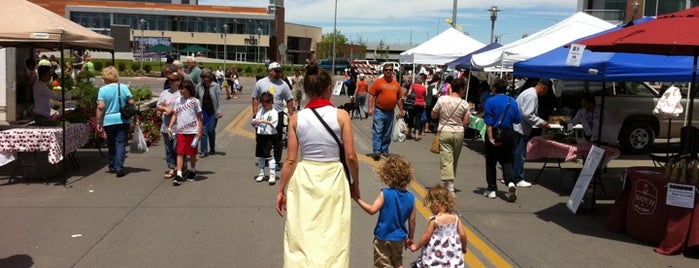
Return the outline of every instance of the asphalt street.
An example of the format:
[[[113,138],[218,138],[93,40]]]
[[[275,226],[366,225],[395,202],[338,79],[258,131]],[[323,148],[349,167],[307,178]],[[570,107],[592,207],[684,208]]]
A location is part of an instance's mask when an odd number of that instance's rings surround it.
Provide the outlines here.
[[[283,220],[273,208],[277,186],[255,182],[254,133],[248,121],[251,117],[250,94],[255,79],[244,78],[241,99],[224,100],[224,115],[217,128],[217,154],[201,159],[197,166],[198,180],[175,187],[162,176],[166,169],[163,147],[157,143],[147,154],[127,154],[127,176],[119,178],[107,172],[107,158],[94,149],[81,149],[75,154],[81,168],[67,167],[67,186],[31,179],[23,179],[16,183],[0,185],[0,267],[283,267]],[[621,183],[625,167],[653,165],[647,156],[625,156],[612,161],[602,180],[606,190],[599,195],[595,209],[573,214],[565,206],[574,182],[574,169],[583,167],[579,162],[564,163],[562,170],[548,168],[531,188],[519,188],[517,203],[506,203],[503,184],[497,199],[491,200],[481,196],[486,184],[482,141],[468,139],[464,144],[455,182],[458,202],[457,209],[466,225],[469,242],[466,258],[469,267],[696,267],[698,260],[682,256],[665,256],[652,252],[654,246],[639,242],[622,233],[611,233],[603,227]],[[390,145],[391,153],[403,155],[413,163],[417,179],[409,187],[417,196],[418,218],[416,238],[423,233],[430,213],[421,203],[427,188],[439,182],[439,156],[428,152],[432,138],[429,133],[420,141],[407,141]],[[360,160],[360,180],[362,199],[372,202],[382,187],[372,170],[379,163],[363,155],[371,152],[371,119],[353,119],[356,149]],[[373,230],[377,216],[370,216],[354,204],[352,214],[351,267],[373,267]],[[157,96],[163,78],[122,78],[123,82],[135,85],[150,85]],[[527,178],[533,178],[542,166],[542,162],[527,162],[526,166]],[[14,165],[0,166],[0,183],[6,182]],[[405,265],[416,259],[418,253],[406,252],[404,258]],[[336,96],[331,100],[337,105],[347,102],[347,97]]]

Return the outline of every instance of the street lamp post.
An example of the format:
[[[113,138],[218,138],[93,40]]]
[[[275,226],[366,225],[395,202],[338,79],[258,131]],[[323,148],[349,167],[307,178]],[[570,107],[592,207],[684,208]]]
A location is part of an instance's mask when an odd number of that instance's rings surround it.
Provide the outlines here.
[[[452,20],[451,23],[450,23],[453,28],[456,28],[456,24],[457,6],[457,0],[453,0]]]
[[[332,63],[331,67],[333,75],[335,74],[335,67],[336,49],[336,45],[337,33],[336,29],[337,17],[337,0],[335,0],[334,11],[334,18],[333,37],[332,57]]]
[[[144,49],[144,27],[147,22],[144,18],[140,19],[141,33],[140,48],[141,55],[140,70],[143,71],[143,67],[144,55],[145,54]]]
[[[498,9],[497,6],[492,6],[488,11],[490,12],[491,26],[491,34],[490,43],[493,43],[494,41],[494,25],[497,18],[497,12],[502,11]]]
[[[223,26],[224,32],[224,39],[223,54],[224,52],[223,59],[223,67],[224,73],[226,69],[227,57],[227,35],[229,28],[228,24],[224,24]]]

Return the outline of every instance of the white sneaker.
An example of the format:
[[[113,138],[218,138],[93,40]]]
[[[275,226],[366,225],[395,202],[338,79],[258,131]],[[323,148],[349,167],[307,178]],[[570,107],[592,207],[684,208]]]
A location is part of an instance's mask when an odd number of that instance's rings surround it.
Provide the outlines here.
[[[517,200],[516,191],[516,187],[514,183],[510,182],[508,185],[508,189],[507,200],[509,202],[514,202]]]
[[[531,187],[532,184],[531,183],[524,180],[522,180],[517,183],[516,184],[517,187],[527,188]]]
[[[274,185],[276,182],[276,176],[272,175],[270,175],[268,181],[269,185]]]
[[[265,177],[264,174],[259,174],[255,179],[256,182],[261,182],[263,181]]]
[[[454,184],[453,181],[446,181],[442,184],[444,184],[445,188],[447,188],[447,190],[453,193],[455,192]]]
[[[495,199],[496,197],[496,191],[491,191],[487,190],[482,194],[486,197],[491,199]]]

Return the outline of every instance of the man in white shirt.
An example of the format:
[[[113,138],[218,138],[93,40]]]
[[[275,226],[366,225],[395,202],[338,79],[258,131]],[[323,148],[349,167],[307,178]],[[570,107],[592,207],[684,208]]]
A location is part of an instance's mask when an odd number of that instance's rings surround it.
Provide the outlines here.
[[[590,94],[584,94],[581,98],[581,107],[573,118],[569,121],[563,124],[565,126],[569,129],[571,129],[577,124],[581,124],[583,128],[584,135],[586,140],[591,141],[598,141],[599,130],[600,108],[596,106],[596,101],[594,95]]]
[[[51,117],[51,99],[56,100],[62,100],[62,97],[57,94],[49,89],[47,85],[51,78],[51,74],[52,70],[50,66],[39,66],[38,71],[38,81],[34,82],[33,89],[34,106],[33,110],[35,122],[40,123],[47,120]]]

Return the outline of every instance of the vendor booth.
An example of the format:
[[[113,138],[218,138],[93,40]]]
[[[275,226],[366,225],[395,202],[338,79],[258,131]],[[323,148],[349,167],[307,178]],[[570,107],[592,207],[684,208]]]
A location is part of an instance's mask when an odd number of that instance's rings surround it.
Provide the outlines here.
[[[655,251],[662,254],[677,254],[690,249],[696,249],[699,245],[699,217],[697,191],[699,173],[698,158],[699,131],[690,125],[682,129],[681,147],[684,154],[677,155],[667,168],[647,167],[637,167],[627,168],[624,180],[624,191],[617,198],[608,219],[607,228],[614,231],[626,231],[628,235],[657,247]],[[697,58],[699,54],[699,40],[695,36],[686,34],[686,29],[691,29],[699,24],[699,7],[658,17],[658,19],[613,31],[576,42],[585,45],[592,51],[638,53],[656,54],[660,56],[612,54],[598,54],[597,66],[563,72],[552,67],[541,67],[539,74],[549,77],[564,77],[571,80],[570,75],[603,81],[610,81],[619,79],[641,81],[671,79],[671,81],[682,81],[693,80],[692,87],[695,88]],[[695,90],[691,89],[687,122],[692,123],[692,109]],[[584,60],[586,56],[595,59],[590,52],[584,52],[581,65],[591,63]],[[594,69],[596,70],[587,74],[580,71]],[[643,76],[637,76],[632,72],[641,72]],[[550,74],[543,72],[554,68]],[[515,73],[518,66],[527,66],[515,64]],[[626,64],[623,68],[617,67]],[[634,71],[630,68],[639,68]]]
[[[56,164],[65,159],[67,155],[88,143],[84,138],[89,131],[85,124],[78,124],[67,126],[64,120],[53,126],[28,126],[32,104],[31,98],[32,89],[26,81],[31,71],[26,69],[24,61],[36,57],[35,48],[60,50],[60,64],[64,67],[64,49],[89,49],[113,51],[114,38],[97,33],[33,3],[21,0],[6,0],[0,15],[0,24],[9,26],[0,30],[0,64],[6,65],[5,72],[0,75],[0,82],[4,85],[0,91],[0,122],[4,123],[0,151],[5,160],[12,159],[13,154],[48,152],[48,159],[41,158],[40,161],[46,161],[50,164]],[[65,85],[61,79],[61,96],[65,100]],[[65,183],[65,165],[62,165],[63,183]],[[65,101],[61,113],[65,115]],[[34,140],[25,135],[34,135]]]

